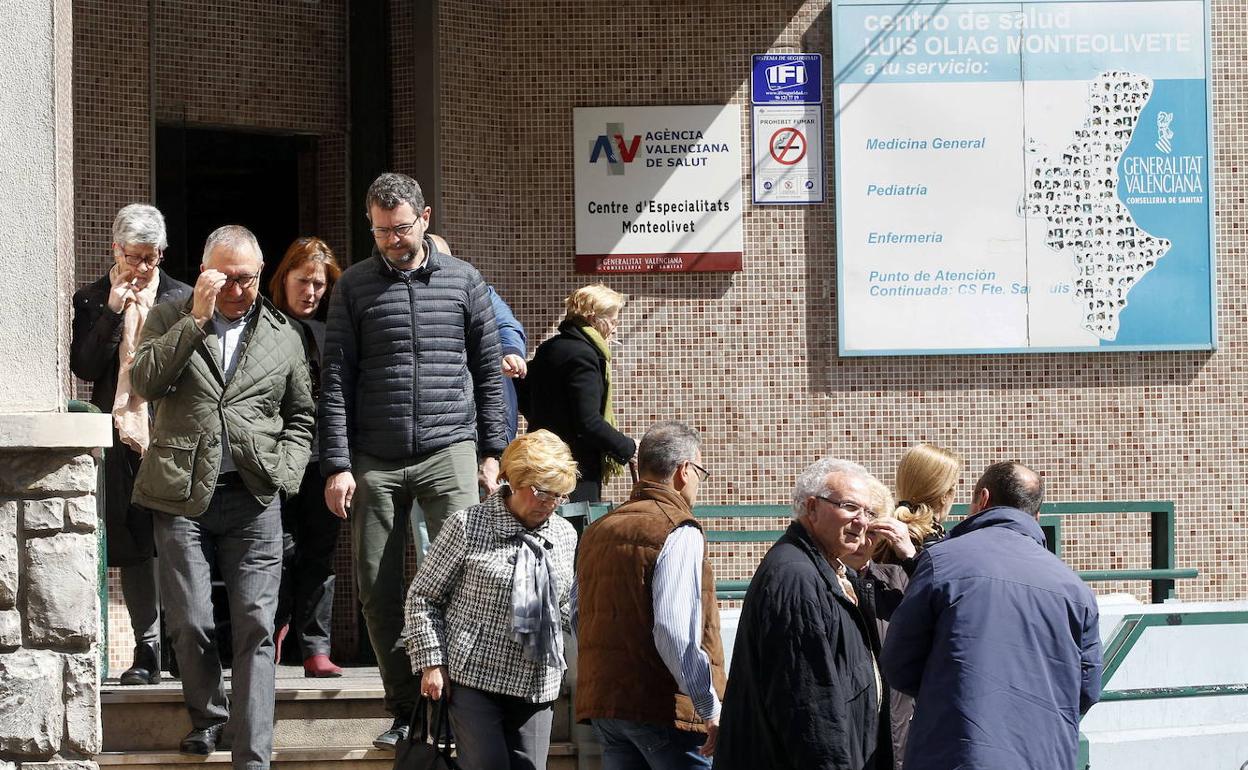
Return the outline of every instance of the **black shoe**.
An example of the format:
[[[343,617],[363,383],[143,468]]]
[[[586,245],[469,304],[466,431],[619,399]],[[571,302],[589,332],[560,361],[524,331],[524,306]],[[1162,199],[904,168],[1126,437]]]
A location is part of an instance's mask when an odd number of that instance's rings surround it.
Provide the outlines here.
[[[373,742],[374,747],[383,750],[394,751],[398,743],[406,739],[409,735],[410,727],[406,720],[396,717],[390,729],[380,734]]]
[[[225,724],[221,723],[209,727],[190,731],[182,741],[178,751],[183,754],[206,756],[213,753],[221,739]]]
[[[133,665],[122,673],[119,679],[119,684],[128,686],[158,684],[161,679],[158,645],[139,643],[135,648]]]

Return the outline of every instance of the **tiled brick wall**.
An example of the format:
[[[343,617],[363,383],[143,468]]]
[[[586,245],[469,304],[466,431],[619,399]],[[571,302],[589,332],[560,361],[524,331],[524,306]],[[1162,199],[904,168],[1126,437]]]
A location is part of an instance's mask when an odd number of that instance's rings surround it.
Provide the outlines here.
[[[1244,175],[1245,65],[1238,53],[1248,45],[1248,29],[1239,0],[1213,0],[1219,346],[1218,352],[837,359],[834,204],[805,208],[752,208],[746,187],[744,273],[612,277],[610,284],[629,294],[615,366],[617,413],[625,430],[638,437],[655,419],[682,417],[704,431],[710,480],[703,493],[707,502],[784,502],[797,472],[821,454],[858,459],[888,483],[904,448],[923,439],[948,445],[968,460],[958,497],[967,499],[976,472],[993,460],[1016,457],[1046,473],[1050,500],[1168,499],[1177,501],[1180,565],[1200,568],[1201,579],[1179,584],[1184,599],[1227,599],[1248,596],[1248,541],[1238,536],[1248,519],[1238,500],[1246,468],[1243,423],[1245,315]],[[572,110],[573,106],[732,103],[742,107],[743,148],[748,148],[748,65],[752,52],[830,50],[829,1],[671,2],[440,0],[441,212],[433,227],[479,267],[515,309],[535,346],[557,326],[567,292],[593,279],[573,274]],[[343,2],[268,3],[238,0],[214,4],[156,3],[156,118],[321,134],[318,184],[321,233],[335,248],[346,248],[346,225],[359,203],[346,200],[345,27]],[[107,263],[107,226],[118,206],[149,193],[147,3],[78,0],[75,10],[79,284],[97,277]],[[411,65],[410,8],[395,0],[391,7],[394,168],[409,171],[417,152],[407,107],[435,84]],[[1144,519],[1113,517],[1067,528],[1067,556],[1080,567],[1146,566]],[[342,643],[353,644],[353,590],[344,546],[335,630]],[[743,577],[761,554],[750,547],[716,546],[721,577]],[[114,665],[128,653],[123,607],[113,601]],[[616,481],[606,497],[621,500],[628,490]],[[825,59],[825,93],[830,93],[830,59]],[[829,110],[825,147],[834,146]],[[1143,583],[1122,586],[1142,595]]]
[[[1179,565],[1198,567],[1201,578],[1180,583],[1181,598],[1226,599],[1248,596],[1248,541],[1238,535],[1248,520],[1241,504],[1247,442],[1243,434],[1245,333],[1244,160],[1245,66],[1239,53],[1248,43],[1242,5],[1235,0],[1213,0],[1219,344],[1217,353],[1142,353],[838,359],[837,349],[834,203],[808,208],[752,208],[745,178],[745,272],[728,275],[610,276],[609,284],[631,296],[619,331],[625,343],[615,359],[616,411],[624,430],[638,437],[655,419],[685,418],[704,432],[711,481],[702,488],[707,502],[784,502],[800,468],[824,454],[859,460],[889,484],[902,451],[922,439],[944,444],[967,458],[958,498],[967,501],[975,475],[992,460],[1017,458],[1045,472],[1051,500],[1167,499],[1177,503]],[[480,250],[477,263],[517,311],[535,347],[557,325],[566,293],[593,279],[572,273],[574,246],[571,126],[573,106],[732,103],[742,106],[743,154],[748,162],[748,68],[752,52],[831,50],[828,0],[702,3],[647,0],[629,3],[529,0],[518,4],[443,0],[441,6],[444,232],[454,243]],[[1111,516],[1098,524],[1071,523],[1065,552],[1078,567],[1147,567],[1147,519]],[[715,547],[722,577],[742,577],[760,555],[744,547]],[[1099,586],[1145,594],[1144,583]],[[830,108],[825,113],[829,157],[834,141]],[[824,94],[831,94],[831,60],[825,57]],[[605,496],[621,500],[628,490],[617,481]],[[501,95],[488,90],[501,69]]]

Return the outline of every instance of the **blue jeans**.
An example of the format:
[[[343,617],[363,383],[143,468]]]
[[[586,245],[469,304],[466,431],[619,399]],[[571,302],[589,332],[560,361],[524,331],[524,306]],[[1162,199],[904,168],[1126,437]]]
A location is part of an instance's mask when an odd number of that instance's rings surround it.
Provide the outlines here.
[[[698,752],[707,739],[705,735],[668,726],[616,719],[592,719],[592,727],[603,749],[602,770],[682,770],[711,767],[711,760]]]

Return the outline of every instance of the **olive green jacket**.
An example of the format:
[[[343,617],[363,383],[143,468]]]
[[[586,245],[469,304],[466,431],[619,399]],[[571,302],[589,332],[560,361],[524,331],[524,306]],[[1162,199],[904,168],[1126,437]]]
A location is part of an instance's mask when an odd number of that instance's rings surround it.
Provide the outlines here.
[[[210,322],[202,330],[190,315],[192,300],[155,306],[146,321],[130,372],[134,390],[153,404],[155,417],[150,446],[135,478],[133,502],[171,514],[198,516],[208,509],[222,464],[222,425],[226,432],[233,462],[248,490],[266,506],[280,490],[295,495],[309,459],[315,412],[304,346],[297,330],[267,300],[259,299],[260,305],[241,337],[238,365],[228,383],[224,380],[219,341]]]

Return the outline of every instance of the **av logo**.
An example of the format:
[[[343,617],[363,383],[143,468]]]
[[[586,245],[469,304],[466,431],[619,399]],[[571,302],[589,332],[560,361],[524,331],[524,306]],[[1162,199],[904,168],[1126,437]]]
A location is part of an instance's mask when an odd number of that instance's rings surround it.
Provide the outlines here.
[[[608,175],[623,175],[627,164],[633,162],[640,147],[641,135],[634,135],[627,139],[624,130],[622,123],[607,123],[605,133],[598,136],[592,145],[590,163],[598,163],[604,156],[607,164]]]
[[[767,67],[766,71],[767,87],[769,91],[782,91],[799,87],[807,83],[808,76],[805,61],[792,61]]]

